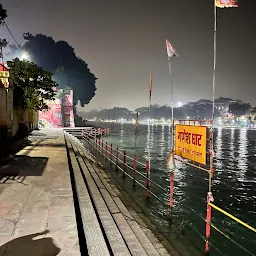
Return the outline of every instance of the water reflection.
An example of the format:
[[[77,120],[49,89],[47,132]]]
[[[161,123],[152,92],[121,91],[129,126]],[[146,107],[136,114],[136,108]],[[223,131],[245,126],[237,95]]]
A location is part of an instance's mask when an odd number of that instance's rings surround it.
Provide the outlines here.
[[[234,147],[235,133],[235,129],[233,128],[231,129],[230,140],[230,150],[229,150],[232,161],[234,158]]]
[[[165,133],[164,131],[165,127],[166,126],[162,125],[161,134],[160,133],[159,148],[159,155],[158,159],[159,161],[164,160],[165,150],[166,152],[165,143]]]
[[[247,134],[247,129],[240,129],[239,140],[239,154],[237,168],[238,166],[238,171],[236,172],[237,176],[237,179],[240,181],[245,181],[245,174],[247,170],[247,163],[248,151],[247,147],[248,143]]]
[[[223,165],[221,159],[222,161],[222,153],[223,155],[222,148],[222,128],[218,128],[217,130],[217,134],[215,144],[215,151],[216,165],[216,169],[222,169]]]

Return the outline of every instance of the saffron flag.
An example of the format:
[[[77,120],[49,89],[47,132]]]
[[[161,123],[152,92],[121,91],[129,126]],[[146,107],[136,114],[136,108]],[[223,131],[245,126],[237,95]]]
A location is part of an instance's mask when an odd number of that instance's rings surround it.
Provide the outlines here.
[[[215,3],[216,7],[223,8],[228,7],[226,8],[231,7],[238,7],[238,1],[236,0],[215,0]]]
[[[150,73],[150,79],[149,90],[149,94],[151,100],[152,90],[152,73]]]
[[[166,41],[166,45],[168,58],[169,56],[170,58],[174,56],[178,57],[178,55],[175,50],[172,46],[170,42],[167,40]]]

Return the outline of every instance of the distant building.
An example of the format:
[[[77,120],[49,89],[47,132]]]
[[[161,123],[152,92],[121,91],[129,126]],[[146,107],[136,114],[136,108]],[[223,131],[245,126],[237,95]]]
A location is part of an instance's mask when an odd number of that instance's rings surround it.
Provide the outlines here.
[[[212,101],[207,99],[201,99],[195,102],[190,102],[185,105],[187,105],[191,107],[193,106],[202,105],[212,104]]]
[[[217,109],[220,113],[222,116],[226,116],[229,115],[229,108],[230,104],[238,102],[240,100],[234,100],[230,98],[219,97],[219,98],[215,100],[215,109]]]

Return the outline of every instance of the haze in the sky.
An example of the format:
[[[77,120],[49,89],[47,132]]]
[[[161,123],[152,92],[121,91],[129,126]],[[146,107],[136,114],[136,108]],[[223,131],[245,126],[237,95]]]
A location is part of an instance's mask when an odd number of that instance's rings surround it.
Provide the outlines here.
[[[8,11],[7,23],[17,40],[21,40],[23,32],[40,33],[51,36],[56,40],[65,40],[74,47],[77,54],[87,62],[91,70],[98,78],[96,95],[85,108],[86,111],[93,109],[108,108],[115,106],[120,106],[132,109],[148,104],[149,73],[153,72],[153,84],[152,103],[163,104],[170,104],[170,80],[165,43],[165,39],[169,40],[177,50],[179,58],[172,58],[175,102],[185,102],[212,97],[213,39],[213,0],[113,0],[77,0],[73,1],[59,0],[2,0],[3,7]],[[256,106],[256,73],[255,69],[256,49],[255,45],[256,0],[239,0],[239,8],[218,9],[216,97],[222,96],[236,99],[239,98]],[[8,41],[13,42],[3,26],[1,30],[1,37],[7,37]]]

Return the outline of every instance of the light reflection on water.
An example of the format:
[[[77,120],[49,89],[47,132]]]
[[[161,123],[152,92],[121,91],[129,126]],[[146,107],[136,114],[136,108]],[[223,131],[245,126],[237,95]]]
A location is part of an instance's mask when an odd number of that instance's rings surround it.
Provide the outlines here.
[[[213,192],[215,204],[235,215],[254,227],[256,226],[256,175],[255,171],[256,165],[256,131],[245,129],[228,129],[220,128],[214,130],[214,150],[215,154],[214,165],[215,169],[213,185]],[[162,186],[166,191],[157,190],[153,191],[162,199],[162,204],[157,201],[145,202],[144,191],[140,192],[135,192],[140,194],[134,194],[134,200],[143,206],[148,213],[163,230],[169,229],[168,222],[166,216],[168,202],[169,198],[169,172],[166,167],[166,162],[171,146],[171,126],[139,126],[138,137],[134,137],[134,129],[133,125],[123,125],[115,124],[112,134],[108,139],[116,146],[127,151],[128,155],[132,156],[136,154],[138,160],[144,163],[148,158],[150,152],[151,162],[151,178]],[[185,244],[185,239],[189,239],[191,247],[197,247],[203,250],[204,246],[204,242],[196,232],[197,230],[203,237],[205,229],[205,223],[201,220],[199,216],[205,217],[206,206],[205,201],[207,190],[207,175],[203,172],[177,163],[177,169],[175,172],[175,209],[171,237],[175,237]],[[233,236],[236,240],[252,252],[256,253],[256,238],[255,233],[249,231],[213,210],[212,214],[213,218],[213,223],[229,236]],[[241,250],[215,231],[212,229],[211,241],[222,251],[227,255],[240,255],[244,256],[248,255]],[[196,256],[195,251],[189,251],[185,252],[177,245],[181,251],[181,255],[191,255]],[[123,184],[128,191],[132,191],[125,180],[126,184]],[[185,238],[176,229],[181,229],[185,234]],[[215,249],[212,255],[221,255]],[[194,214],[192,210],[187,208],[187,206],[191,207],[198,215]]]

